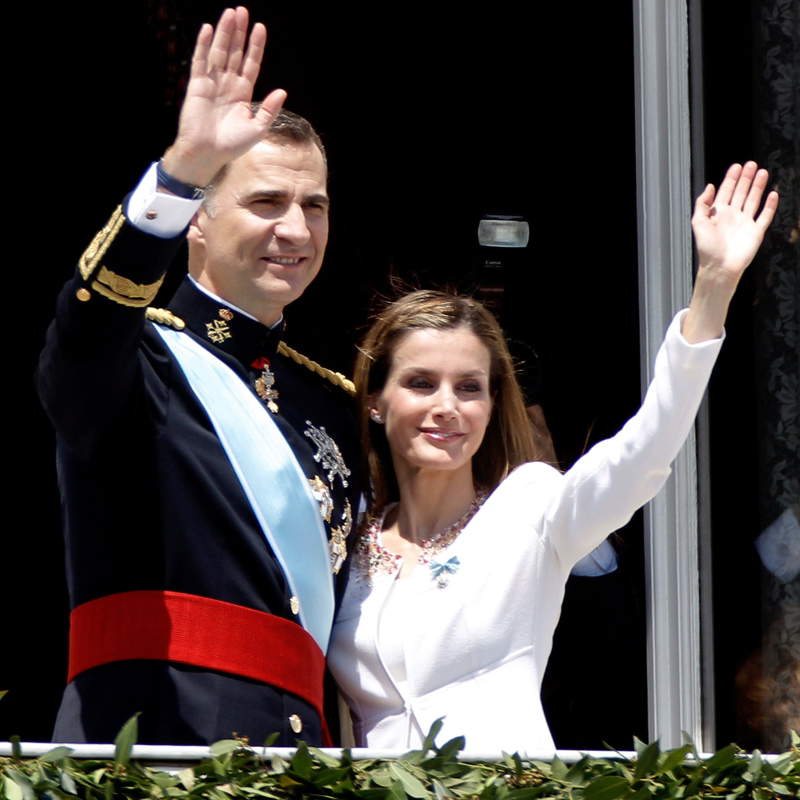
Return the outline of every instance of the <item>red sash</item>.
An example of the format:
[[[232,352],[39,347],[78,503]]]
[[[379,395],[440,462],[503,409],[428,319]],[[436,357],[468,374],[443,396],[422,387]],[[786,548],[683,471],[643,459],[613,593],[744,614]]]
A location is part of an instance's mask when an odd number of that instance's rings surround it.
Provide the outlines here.
[[[325,658],[312,636],[299,624],[247,607],[194,595],[168,591],[130,591],[107,596],[78,605],[71,614],[68,681],[87,669],[118,660],[147,659],[177,662],[252,678],[299,696],[317,711],[323,726],[323,737],[328,739],[323,710],[323,682]]]

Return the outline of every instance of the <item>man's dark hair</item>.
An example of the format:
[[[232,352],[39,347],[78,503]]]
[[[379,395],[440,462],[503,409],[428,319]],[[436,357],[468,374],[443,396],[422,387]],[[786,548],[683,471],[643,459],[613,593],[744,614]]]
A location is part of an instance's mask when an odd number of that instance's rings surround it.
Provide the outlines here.
[[[320,137],[309,121],[300,115],[282,108],[273,121],[264,139],[265,141],[274,140],[303,145],[309,144],[317,147],[323,157],[323,161],[327,166],[327,158],[325,149]],[[206,209],[209,210],[209,201],[213,196],[215,190],[225,177],[229,165],[225,164],[216,174],[206,188]],[[251,106],[251,111],[255,114],[260,107],[260,103],[254,102]]]
[[[302,116],[282,108],[273,122],[266,137],[267,141],[274,138],[287,140],[299,144],[314,144],[320,151],[326,164],[327,162],[325,148],[320,137],[309,121]],[[261,104],[255,103],[251,107],[255,114]]]

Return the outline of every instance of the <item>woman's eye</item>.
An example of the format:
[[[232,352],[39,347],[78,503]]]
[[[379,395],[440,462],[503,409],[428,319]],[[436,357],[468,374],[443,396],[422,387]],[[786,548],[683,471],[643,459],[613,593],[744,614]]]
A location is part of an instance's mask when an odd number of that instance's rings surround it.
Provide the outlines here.
[[[408,385],[410,388],[419,389],[426,389],[431,388],[431,383],[426,379],[421,377],[417,377],[409,380]]]
[[[460,390],[465,392],[472,393],[477,393],[482,391],[482,388],[480,384],[476,382],[468,382],[460,385]]]

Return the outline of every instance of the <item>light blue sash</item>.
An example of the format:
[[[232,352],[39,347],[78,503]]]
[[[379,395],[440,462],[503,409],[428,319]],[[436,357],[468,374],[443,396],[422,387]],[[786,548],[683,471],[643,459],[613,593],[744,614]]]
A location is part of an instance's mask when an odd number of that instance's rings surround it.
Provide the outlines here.
[[[281,565],[292,592],[299,599],[301,623],[325,653],[327,649],[334,612],[334,600],[328,543],[318,504],[313,498],[308,482],[288,444],[269,413],[232,370],[186,334],[156,325],[156,329],[180,365],[191,387],[206,411],[267,540]]]

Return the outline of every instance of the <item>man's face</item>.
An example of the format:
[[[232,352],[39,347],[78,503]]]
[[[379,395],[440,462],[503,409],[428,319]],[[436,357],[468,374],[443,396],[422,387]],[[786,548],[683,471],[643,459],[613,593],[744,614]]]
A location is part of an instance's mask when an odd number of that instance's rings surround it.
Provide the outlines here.
[[[190,229],[190,271],[199,283],[224,299],[248,312],[267,325],[279,320],[284,307],[299,297],[318,273],[323,259],[328,235],[328,197],[326,189],[326,167],[321,153],[315,145],[265,140],[231,163],[227,172],[204,208],[200,210]]]

